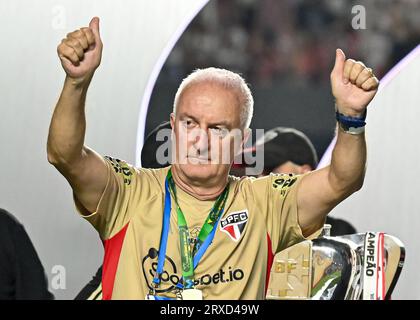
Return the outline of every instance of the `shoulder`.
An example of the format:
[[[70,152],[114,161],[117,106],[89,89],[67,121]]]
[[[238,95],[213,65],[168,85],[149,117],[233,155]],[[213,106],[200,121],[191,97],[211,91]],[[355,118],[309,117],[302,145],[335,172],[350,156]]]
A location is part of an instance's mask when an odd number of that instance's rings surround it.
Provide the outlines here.
[[[14,246],[15,239],[21,237],[21,234],[25,232],[22,224],[12,214],[5,210],[0,208],[0,246],[4,247],[6,244]]]
[[[239,178],[235,177],[230,177],[230,178],[237,193],[241,193],[244,197],[264,202],[269,201],[274,197],[283,199],[288,195],[292,196],[297,194],[298,187],[304,175],[280,174],[271,174],[263,177],[243,177]]]
[[[261,177],[254,177],[242,176],[244,177],[229,176],[229,180],[233,183],[239,186],[244,187],[261,187],[266,186],[266,187],[270,186],[275,189],[283,187],[291,187],[299,180],[304,176],[302,175],[298,175],[278,173],[272,173],[268,175]]]
[[[20,223],[12,214],[5,210],[0,208],[0,228],[5,227],[14,227],[22,225]]]
[[[104,156],[104,159],[116,175],[120,175],[126,179],[129,180],[136,176],[140,176],[145,179],[155,180],[159,181],[165,178],[168,171],[169,167],[162,168],[156,169],[151,169],[135,167],[135,166],[124,160],[108,156]]]

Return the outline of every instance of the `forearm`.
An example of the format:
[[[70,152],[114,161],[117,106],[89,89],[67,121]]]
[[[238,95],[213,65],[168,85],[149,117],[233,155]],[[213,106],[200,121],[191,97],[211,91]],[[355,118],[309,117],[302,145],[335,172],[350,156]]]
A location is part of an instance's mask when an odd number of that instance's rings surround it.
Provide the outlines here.
[[[85,104],[86,96],[89,84],[88,80],[85,84],[77,83],[70,78],[66,76],[62,92],[55,108],[50,125],[47,147],[48,156],[48,160],[55,165],[68,165],[78,160],[82,157],[86,126],[85,109]]]
[[[337,193],[346,196],[360,189],[363,183],[366,165],[366,145],[365,134],[363,133],[355,135],[343,132],[342,128],[337,128],[337,141],[332,154],[331,164],[329,168],[328,178],[331,186]]]
[[[89,26],[78,29],[68,34],[57,47],[57,52],[66,75],[63,89],[54,111],[50,125],[47,146],[48,159],[67,180],[71,186],[75,197],[85,209],[92,213],[96,209],[107,182],[108,174],[108,168],[102,156],[84,145],[86,125],[85,104],[88,87],[95,71],[100,65],[102,53],[102,43],[99,32],[99,18],[95,17],[90,21]]]

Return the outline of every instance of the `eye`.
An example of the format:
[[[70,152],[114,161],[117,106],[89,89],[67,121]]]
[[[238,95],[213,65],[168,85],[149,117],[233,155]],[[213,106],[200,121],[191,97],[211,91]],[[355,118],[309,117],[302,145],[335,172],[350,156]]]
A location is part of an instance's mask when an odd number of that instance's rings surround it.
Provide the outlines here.
[[[227,135],[228,131],[226,128],[218,127],[214,127],[210,128],[211,135],[212,134],[219,137],[225,137]]]
[[[195,126],[195,122],[189,119],[183,121],[182,122],[184,126],[185,127],[189,129],[194,127]]]

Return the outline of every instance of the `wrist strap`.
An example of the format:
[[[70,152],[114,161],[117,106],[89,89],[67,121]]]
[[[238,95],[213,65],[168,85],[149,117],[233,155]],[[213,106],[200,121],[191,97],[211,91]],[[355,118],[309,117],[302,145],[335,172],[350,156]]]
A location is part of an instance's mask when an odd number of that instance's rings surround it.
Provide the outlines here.
[[[365,110],[364,114],[360,117],[353,117],[342,114],[337,110],[336,113],[336,120],[337,120],[340,127],[343,131],[350,134],[354,134],[354,135],[363,133],[366,129],[364,128],[366,124],[365,119],[366,119],[367,111]]]

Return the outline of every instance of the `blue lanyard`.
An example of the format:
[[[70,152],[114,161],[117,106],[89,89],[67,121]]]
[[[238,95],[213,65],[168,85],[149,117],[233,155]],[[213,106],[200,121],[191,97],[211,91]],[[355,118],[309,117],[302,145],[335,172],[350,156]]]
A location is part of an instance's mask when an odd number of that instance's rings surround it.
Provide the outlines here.
[[[158,264],[156,274],[152,282],[157,286],[159,286],[161,280],[161,276],[163,272],[164,265],[166,254],[167,244],[170,224],[171,202],[171,197],[168,184],[168,180],[166,178],[165,183],[165,199],[163,219],[163,227],[161,235],[158,258]],[[199,262],[212,242],[214,238],[217,228],[220,219],[223,214],[224,208],[223,208],[216,223],[215,223],[211,232],[207,237],[194,256],[193,263],[194,270],[199,263]],[[183,290],[182,277],[180,281],[176,287]]]
[[[159,250],[157,271],[155,276],[153,282],[157,287],[160,283],[160,278],[163,272],[164,263],[166,254],[168,236],[170,224],[171,202],[170,194],[167,179],[165,179],[165,199],[163,219],[163,227],[161,235]]]

